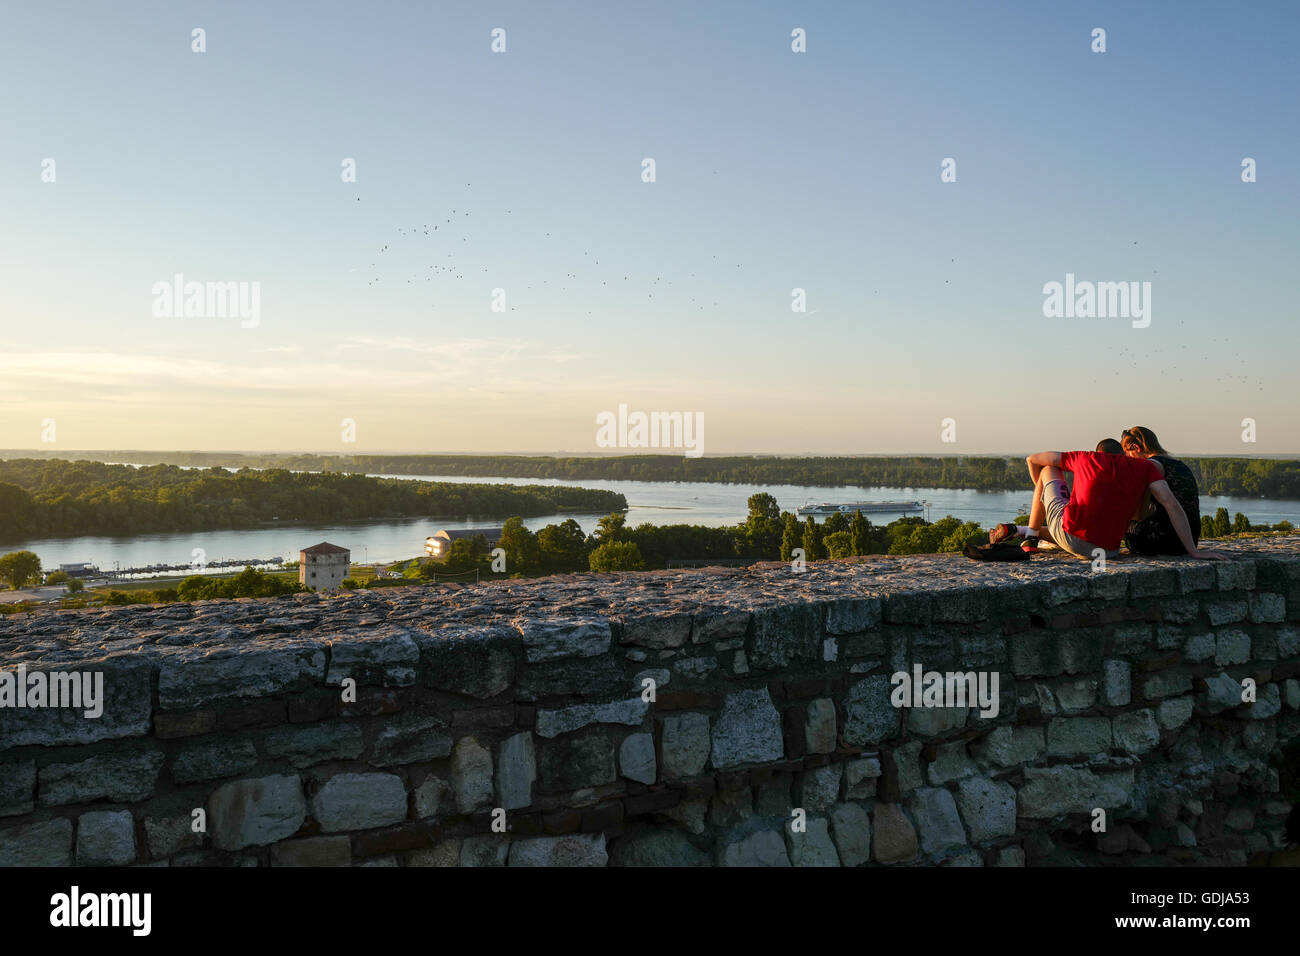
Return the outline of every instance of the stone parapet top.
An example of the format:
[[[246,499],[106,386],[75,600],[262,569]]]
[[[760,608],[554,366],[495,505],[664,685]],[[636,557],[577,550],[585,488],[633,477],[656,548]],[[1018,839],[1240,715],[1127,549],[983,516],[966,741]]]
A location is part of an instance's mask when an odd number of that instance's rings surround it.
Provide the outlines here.
[[[933,620],[942,621],[944,601],[977,592],[1008,596],[1021,589],[1061,588],[1064,597],[1047,605],[1090,596],[1110,600],[1198,591],[1254,589],[1257,565],[1275,566],[1284,580],[1300,584],[1300,534],[1206,543],[1230,556],[1227,562],[1199,561],[1185,557],[1116,559],[1102,572],[1092,571],[1092,563],[1050,550],[1020,562],[976,562],[957,554],[865,557],[812,563],[798,574],[785,562],[767,562],[748,567],[565,575],[460,586],[406,587],[262,599],[217,600],[175,604],[31,612],[0,617],[0,667],[23,663],[49,665],[126,657],[157,659],[182,649],[189,654],[253,642],[268,649],[406,628],[449,640],[487,636],[519,638],[525,625],[580,620],[622,621],[705,612],[746,612],[787,605],[857,599],[901,600],[925,591],[940,609]]]

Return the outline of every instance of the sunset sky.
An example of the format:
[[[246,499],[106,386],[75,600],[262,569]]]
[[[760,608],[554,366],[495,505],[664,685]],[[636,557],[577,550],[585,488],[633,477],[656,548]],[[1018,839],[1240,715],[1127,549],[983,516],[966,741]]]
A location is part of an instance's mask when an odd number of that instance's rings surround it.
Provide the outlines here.
[[[595,452],[596,415],[619,408],[704,413],[706,453],[969,454],[1083,446],[1135,424],[1151,426],[1174,453],[1297,454],[1297,232],[1300,228],[1300,158],[1293,4],[791,3],[50,3],[7,6],[0,39],[0,448],[306,450],[326,452]],[[1127,318],[1045,318],[1043,286],[1070,274],[1095,282],[1151,282],[1151,326],[1135,329]],[[153,287],[179,273],[188,281],[260,283],[260,320],[155,315]],[[792,29],[806,29],[807,53],[791,52]],[[791,311],[792,289],[806,289],[807,312]],[[1091,52],[1093,28],[1106,29],[1106,53]],[[1244,157],[1256,160],[1258,182],[1242,183]],[[1242,419],[1255,420],[1258,442],[1242,443]],[[191,52],[193,28],[206,30],[206,53]],[[956,159],[957,182],[940,182],[946,157]],[[942,419],[955,419],[957,442],[941,441]],[[506,53],[490,51],[496,27],[506,30]],[[343,160],[356,160],[356,183],[341,181]],[[644,158],[655,160],[656,182],[641,181]],[[355,421],[356,443],[343,442],[342,419]],[[506,312],[492,311],[493,289],[505,290]]]

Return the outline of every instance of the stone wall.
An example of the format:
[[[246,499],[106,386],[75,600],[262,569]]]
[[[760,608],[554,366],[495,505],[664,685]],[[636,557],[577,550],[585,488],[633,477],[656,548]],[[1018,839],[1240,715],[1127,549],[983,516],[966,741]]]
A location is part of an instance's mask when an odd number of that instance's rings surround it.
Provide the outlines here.
[[[985,865],[1218,862],[1236,865],[1284,845],[1283,824],[1296,798],[1300,693],[1300,537],[1230,543],[1232,561],[1123,560],[1102,571],[1057,553],[1014,564],[979,564],[954,555],[820,562],[797,574],[788,566],[560,577],[542,580],[20,615],[0,620],[0,667],[104,673],[107,703],[97,720],[70,710],[0,708],[0,864],[351,865]],[[889,675],[923,668],[999,675],[998,716],[961,708],[894,708]],[[1244,678],[1254,680],[1256,700],[1242,703]],[[1093,832],[1096,809],[1105,810],[1106,831]]]

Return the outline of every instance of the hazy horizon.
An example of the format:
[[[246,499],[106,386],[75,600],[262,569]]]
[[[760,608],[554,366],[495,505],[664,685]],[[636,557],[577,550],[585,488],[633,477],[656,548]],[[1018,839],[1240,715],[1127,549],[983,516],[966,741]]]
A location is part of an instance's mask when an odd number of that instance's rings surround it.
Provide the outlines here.
[[[0,445],[55,449],[312,448],[323,454],[420,454],[433,445],[475,454],[643,454],[657,449],[596,445],[596,415],[619,407],[700,415],[703,455],[985,455],[1087,446],[1141,423],[1178,453],[1284,458],[1300,447],[1296,402],[1295,258],[1300,189],[1292,43],[1300,7],[1268,3],[1246,15],[1173,3],[974,6],[953,1],[883,7],[665,3],[652,8],[577,2],[561,6],[354,4],[105,7],[55,2],[5,10],[0,50],[5,282],[0,287]],[[1145,319],[1045,317],[1046,284],[1150,282]],[[170,315],[158,304],[177,275],[185,282],[257,284],[257,318]],[[1106,52],[1092,52],[1094,29],[1106,30]],[[806,30],[806,53],[792,50],[793,30]],[[1257,182],[1242,181],[1245,159],[1257,165]]]

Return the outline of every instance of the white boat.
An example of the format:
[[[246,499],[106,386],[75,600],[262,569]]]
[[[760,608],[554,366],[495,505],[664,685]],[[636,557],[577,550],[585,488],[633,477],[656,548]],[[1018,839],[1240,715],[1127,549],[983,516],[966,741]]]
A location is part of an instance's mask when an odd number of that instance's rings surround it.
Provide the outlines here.
[[[814,504],[807,504],[797,509],[797,515],[818,517],[839,514],[851,515],[857,512],[868,514],[878,514],[883,513],[904,515],[924,512],[924,505],[918,501],[888,501],[866,502],[861,501],[841,504],[826,503]]]

